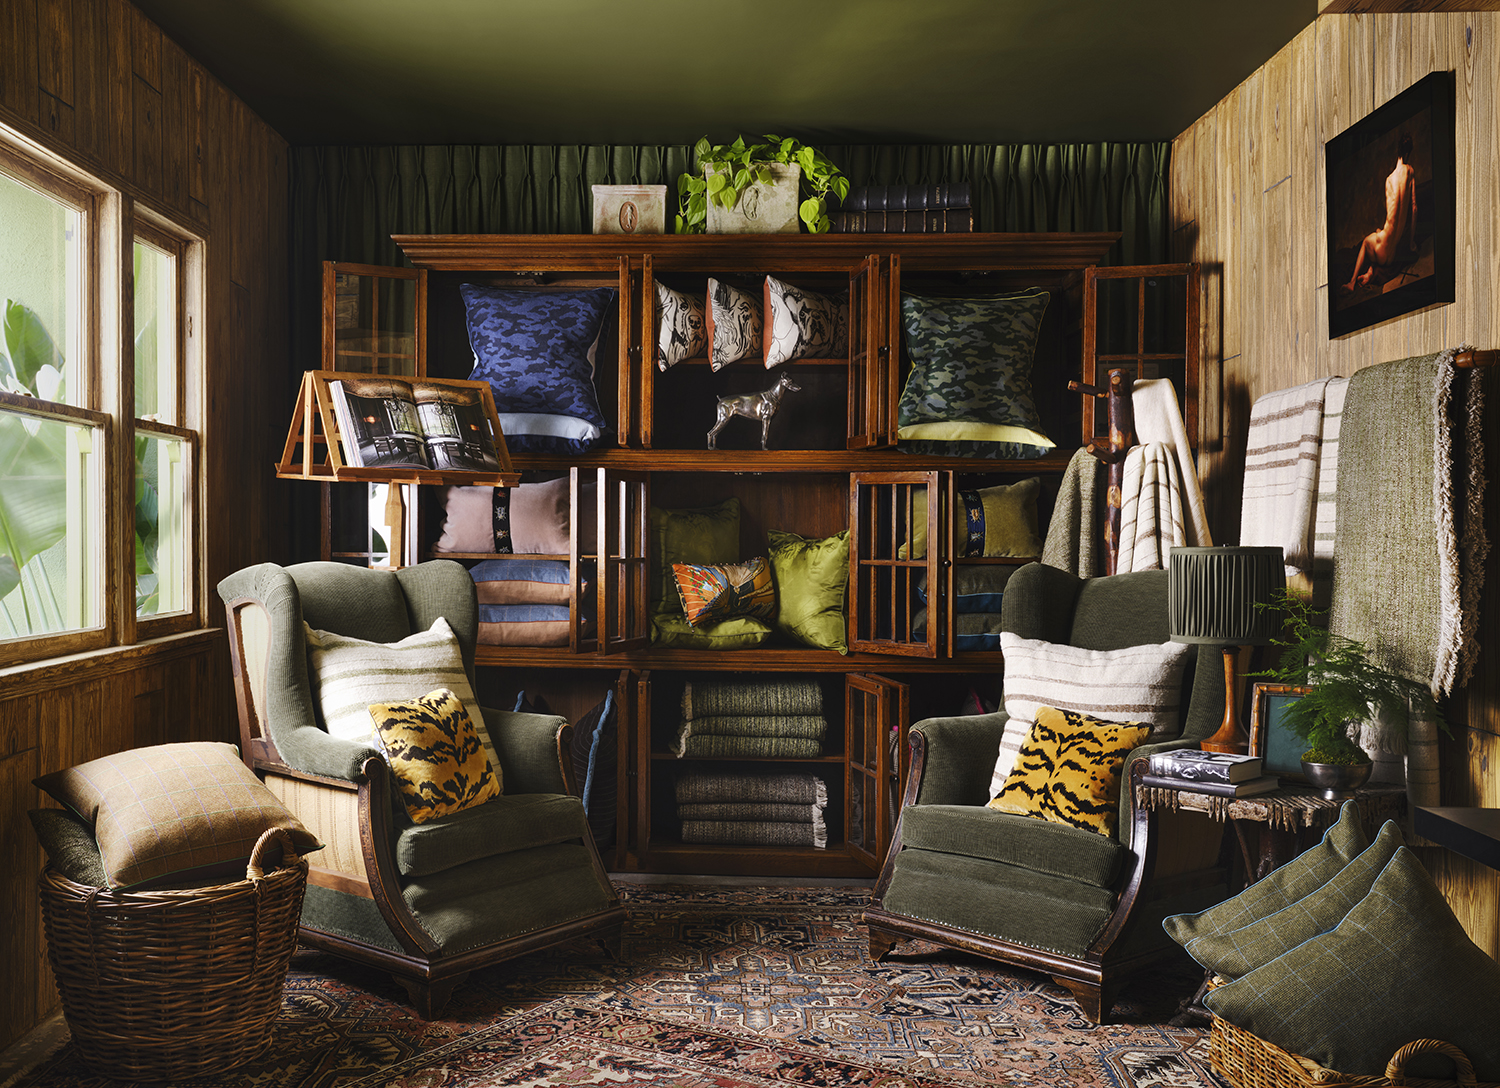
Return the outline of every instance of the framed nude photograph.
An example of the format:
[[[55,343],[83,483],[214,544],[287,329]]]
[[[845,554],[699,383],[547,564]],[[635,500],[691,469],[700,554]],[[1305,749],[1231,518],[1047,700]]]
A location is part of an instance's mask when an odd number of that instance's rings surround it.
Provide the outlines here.
[[[1301,783],[1306,781],[1301,765],[1301,755],[1308,747],[1307,742],[1286,726],[1285,715],[1288,708],[1312,689],[1307,687],[1258,682],[1251,688],[1251,723],[1248,755],[1261,757],[1263,774],[1275,774],[1286,780]]]
[[[1455,202],[1454,161],[1455,147],[1453,72],[1433,72],[1325,143],[1327,230],[1327,283],[1330,338],[1336,338],[1413,311],[1454,300]]]

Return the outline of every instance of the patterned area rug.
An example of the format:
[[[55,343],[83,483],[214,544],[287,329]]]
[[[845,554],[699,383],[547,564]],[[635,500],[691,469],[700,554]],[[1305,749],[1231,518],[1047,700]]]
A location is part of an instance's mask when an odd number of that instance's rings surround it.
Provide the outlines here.
[[[411,1012],[402,990],[386,975],[307,950],[296,953],[270,1050],[251,1064],[188,1083],[204,1088],[467,1088],[480,1085],[643,1084],[736,1088],[778,1083],[909,1088],[996,1083],[1041,1088],[1215,1088],[1204,1031],[1167,1024],[1198,978],[1186,967],[1142,975],[1126,988],[1108,1024],[1097,1028],[1082,1018],[1067,992],[1044,976],[911,942],[877,965],[870,961],[860,916],[868,889],[626,884],[619,885],[630,913],[618,962],[593,942],[579,941],[478,972],[457,989],[441,1020],[425,1023]],[[85,1067],[66,1044],[18,1083],[29,1088],[107,1088],[118,1084]]]

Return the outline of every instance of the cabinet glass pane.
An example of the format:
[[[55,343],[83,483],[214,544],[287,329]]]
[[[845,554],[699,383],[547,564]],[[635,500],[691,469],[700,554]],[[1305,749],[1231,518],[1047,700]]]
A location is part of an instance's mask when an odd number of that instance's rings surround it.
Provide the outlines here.
[[[416,282],[409,279],[336,272],[333,313],[335,366],[337,370],[379,374],[412,375],[416,374]]]

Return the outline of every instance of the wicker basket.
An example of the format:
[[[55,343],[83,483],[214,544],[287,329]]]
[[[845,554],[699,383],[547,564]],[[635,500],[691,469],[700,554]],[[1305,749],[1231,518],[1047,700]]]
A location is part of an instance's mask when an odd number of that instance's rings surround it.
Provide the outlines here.
[[[1481,1088],[1500,1088],[1497,1082],[1476,1082],[1471,1062],[1461,1049],[1449,1043],[1435,1040],[1417,1040],[1402,1047],[1390,1058],[1383,1076],[1352,1075],[1331,1070],[1309,1059],[1291,1053],[1215,1015],[1210,1032],[1210,1060],[1213,1070],[1234,1088],[1378,1088],[1402,1086],[1413,1088],[1455,1088],[1460,1085]],[[1456,1080],[1409,1077],[1404,1074],[1405,1064],[1416,1054],[1438,1052],[1452,1059],[1456,1067]]]
[[[193,889],[131,892],[78,885],[48,866],[38,880],[49,957],[72,1038],[81,1056],[95,1072],[117,1079],[170,1081],[228,1068],[252,1058],[268,1043],[296,938],[308,867],[283,830],[270,829],[258,839],[243,881]],[[262,864],[269,848],[279,843],[283,852],[281,867],[266,875]]]

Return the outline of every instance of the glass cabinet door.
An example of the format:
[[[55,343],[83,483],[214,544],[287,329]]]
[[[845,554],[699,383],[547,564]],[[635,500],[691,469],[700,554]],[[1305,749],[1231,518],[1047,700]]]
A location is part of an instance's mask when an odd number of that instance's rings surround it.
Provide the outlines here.
[[[850,309],[848,387],[848,448],[852,450],[895,446],[897,354],[890,343],[894,334],[885,318],[887,308],[885,294],[891,279],[882,276],[879,256],[871,255],[850,275],[849,290]],[[890,258],[893,269],[898,264],[899,256]]]
[[[425,320],[426,270],[323,262],[323,305],[322,370],[405,376],[425,376]]]
[[[900,805],[909,713],[908,686],[877,675],[851,674],[847,676],[845,705],[847,754],[846,771],[846,838],[849,852],[875,869],[881,865],[888,851]]]
[[[850,576],[851,650],[911,656],[937,657],[944,647],[946,580],[951,574],[950,523],[943,513],[951,508],[951,473],[929,472],[855,472],[850,478],[851,566]]]

